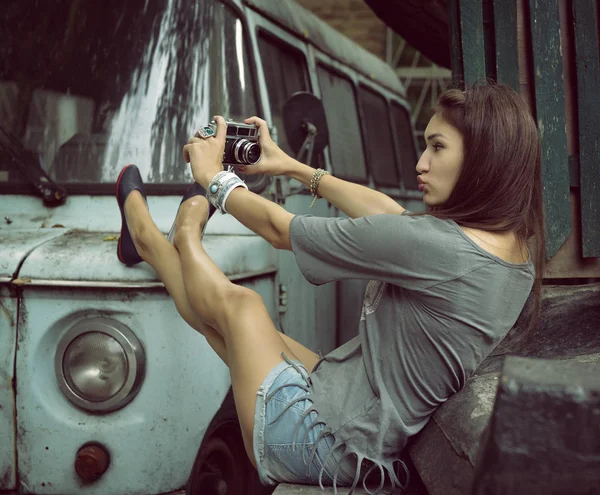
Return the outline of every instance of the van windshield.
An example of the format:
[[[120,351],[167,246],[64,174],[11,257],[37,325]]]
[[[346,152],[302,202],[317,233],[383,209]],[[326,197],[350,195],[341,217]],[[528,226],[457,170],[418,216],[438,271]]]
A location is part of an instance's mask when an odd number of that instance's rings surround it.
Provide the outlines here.
[[[151,183],[189,183],[192,175],[183,160],[182,147],[200,126],[206,125],[216,113],[238,121],[258,112],[243,24],[232,8],[214,0],[111,0],[83,2],[76,0],[5,0],[1,12],[2,54],[0,65],[0,126],[18,139],[27,153],[40,163],[54,181],[61,183],[114,183],[120,169],[129,162],[137,164],[145,181]],[[21,182],[25,179],[6,154],[0,150],[0,184]]]

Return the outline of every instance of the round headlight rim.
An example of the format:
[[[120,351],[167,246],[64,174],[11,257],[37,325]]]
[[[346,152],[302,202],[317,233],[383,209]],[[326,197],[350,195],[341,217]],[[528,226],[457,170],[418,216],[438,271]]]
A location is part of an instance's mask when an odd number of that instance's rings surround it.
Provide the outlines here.
[[[68,400],[76,406],[89,412],[100,413],[107,413],[115,411],[125,406],[137,396],[145,376],[145,353],[141,343],[132,330],[118,321],[104,317],[93,317],[80,320],[71,327],[62,337],[57,347],[55,358],[55,372],[60,389]],[[128,362],[128,375],[121,389],[112,397],[104,401],[90,401],[80,396],[78,392],[69,385],[69,381],[65,375],[63,365],[65,353],[70,344],[77,338],[82,335],[95,332],[105,334],[113,338],[121,345]]]
[[[61,377],[64,381],[64,383],[74,395],[91,404],[104,404],[116,397],[122,390],[131,388],[130,380],[131,376],[131,372],[130,359],[126,350],[121,341],[104,331],[93,329],[78,334],[69,342],[67,344],[62,354]],[[71,346],[79,339],[89,334],[100,334],[111,338],[119,344],[125,358],[127,368],[125,380],[119,389],[110,399],[104,400],[93,400],[82,398],[80,391],[73,381],[72,376],[65,374],[65,357]]]

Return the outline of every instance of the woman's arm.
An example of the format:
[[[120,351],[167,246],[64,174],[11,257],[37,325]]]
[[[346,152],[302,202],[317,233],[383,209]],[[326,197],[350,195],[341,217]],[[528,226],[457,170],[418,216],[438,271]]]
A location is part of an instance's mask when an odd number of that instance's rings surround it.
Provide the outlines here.
[[[293,215],[277,204],[243,188],[239,187],[231,192],[227,200],[226,208],[228,212],[234,216],[238,221],[254,232],[262,237],[278,249],[282,249],[291,250],[290,233],[290,226]]]
[[[277,248],[291,250],[290,237],[290,226],[293,215],[278,205],[243,188],[235,188],[228,197],[226,208],[241,223],[265,239]],[[385,213],[401,213],[405,210],[389,197],[371,189],[327,175],[321,178],[317,192],[349,216],[354,218]],[[216,117],[218,128],[216,137],[207,139],[193,138],[184,148],[184,158],[191,166],[194,179],[206,189],[212,178],[222,169],[222,159],[225,140],[226,125],[223,117]],[[240,168],[248,174],[263,173],[271,175],[287,175],[309,186],[314,169],[295,160],[284,153],[270,138],[266,122],[260,119],[253,118],[246,121],[258,124],[261,129],[262,158],[258,164]]]
[[[275,203],[245,189],[238,187],[231,192],[227,199],[226,207],[228,212],[244,225],[265,239],[277,248],[291,250],[290,239],[290,223],[294,216]],[[214,176],[219,172],[223,170],[222,161],[225,143],[226,125],[223,117],[215,117],[218,126],[216,136],[205,139],[194,137],[183,148],[185,162],[190,164],[194,180],[206,189]],[[275,163],[279,162],[279,154],[288,157],[273,143],[277,153]]]
[[[351,218],[381,214],[400,214],[405,210],[388,196],[370,188],[327,175],[321,178],[318,188],[318,194],[327,200]],[[248,123],[252,123],[258,126],[260,130],[260,143],[263,151],[263,155],[259,163],[240,168],[240,170],[249,175],[260,174],[266,174],[274,176],[284,175],[297,180],[308,187],[315,169],[301,163],[285,154],[270,138],[267,122],[259,118],[253,117],[245,121]]]
[[[323,175],[320,180],[318,187],[318,194],[335,206],[351,218],[381,214],[401,214],[405,209],[388,196],[382,193],[361,185],[343,180],[330,175]],[[289,170],[285,175],[297,180],[308,187],[315,169],[294,160],[290,165]]]

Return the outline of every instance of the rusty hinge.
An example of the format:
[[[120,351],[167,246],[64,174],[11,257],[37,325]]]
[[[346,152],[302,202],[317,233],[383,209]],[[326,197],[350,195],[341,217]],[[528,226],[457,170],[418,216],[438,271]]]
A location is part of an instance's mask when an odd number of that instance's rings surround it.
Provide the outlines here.
[[[287,289],[285,285],[281,284],[279,284],[279,294],[278,301],[279,299],[278,311],[280,315],[286,313],[287,309]]]

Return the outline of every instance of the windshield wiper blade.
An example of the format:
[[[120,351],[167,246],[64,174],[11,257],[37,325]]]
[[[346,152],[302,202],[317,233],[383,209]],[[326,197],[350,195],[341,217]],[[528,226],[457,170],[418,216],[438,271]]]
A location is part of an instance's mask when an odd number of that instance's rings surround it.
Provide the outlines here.
[[[41,167],[40,163],[35,161],[14,135],[0,126],[0,148],[8,154],[26,179],[36,190],[41,196],[45,205],[51,207],[62,205],[66,201],[67,193],[65,189],[54,182]]]

